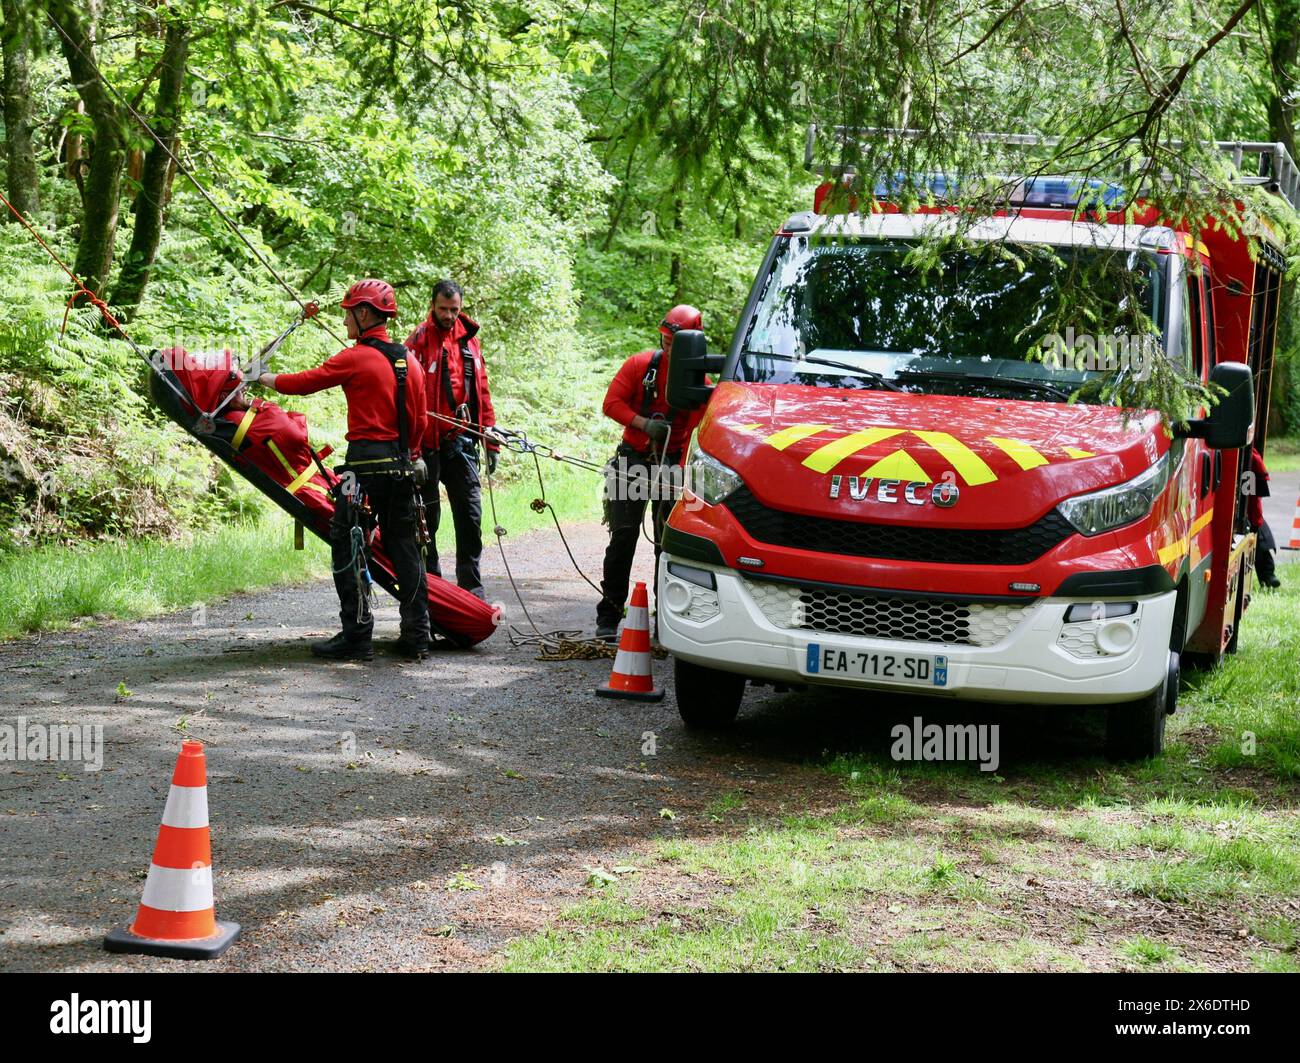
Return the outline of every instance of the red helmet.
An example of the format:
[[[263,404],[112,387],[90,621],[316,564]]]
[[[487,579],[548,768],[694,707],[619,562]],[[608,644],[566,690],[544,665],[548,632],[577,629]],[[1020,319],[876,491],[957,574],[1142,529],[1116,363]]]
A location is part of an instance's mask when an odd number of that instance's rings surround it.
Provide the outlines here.
[[[391,285],[384,281],[376,279],[363,279],[352,284],[347,291],[341,303],[342,308],[349,309],[362,305],[367,305],[379,312],[391,316],[397,314],[397,308],[394,289]]]
[[[684,329],[697,330],[702,329],[702,318],[701,311],[693,306],[686,304],[679,304],[671,309],[660,323],[659,330],[663,335],[670,336]]]

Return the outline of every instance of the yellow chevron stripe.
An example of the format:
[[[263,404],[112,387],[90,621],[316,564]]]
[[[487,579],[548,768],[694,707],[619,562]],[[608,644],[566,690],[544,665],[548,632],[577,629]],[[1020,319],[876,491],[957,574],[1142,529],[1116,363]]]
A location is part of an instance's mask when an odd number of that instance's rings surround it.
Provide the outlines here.
[[[797,424],[781,430],[768,437],[765,442],[780,451],[801,440],[824,430],[828,430],[831,426],[819,424]]]
[[[877,442],[902,433],[904,429],[894,429],[877,427],[852,433],[831,442],[817,449],[803,461],[803,465],[821,473],[827,472],[846,457]]]
[[[1187,536],[1157,551],[1158,560],[1162,565],[1181,558],[1190,548],[1192,539],[1212,521],[1213,515],[1212,507],[1194,521]]]
[[[901,448],[880,459],[862,473],[862,477],[875,477],[913,482],[931,483],[932,479],[919,465],[912,456]]]
[[[969,485],[973,486],[996,481],[997,477],[983,460],[968,447],[948,433],[929,431],[917,431],[913,433],[940,453]]]
[[[1008,438],[988,436],[987,440],[997,446],[1017,463],[1022,470],[1028,470],[1048,463],[1048,459],[1030,445],[1022,441]]]
[[[1068,446],[1063,448],[1067,455],[1074,459],[1079,459],[1093,457],[1094,453]]]
[[[1172,561],[1179,560],[1188,549],[1189,540],[1184,538],[1157,551],[1158,560],[1162,566],[1168,564]]]

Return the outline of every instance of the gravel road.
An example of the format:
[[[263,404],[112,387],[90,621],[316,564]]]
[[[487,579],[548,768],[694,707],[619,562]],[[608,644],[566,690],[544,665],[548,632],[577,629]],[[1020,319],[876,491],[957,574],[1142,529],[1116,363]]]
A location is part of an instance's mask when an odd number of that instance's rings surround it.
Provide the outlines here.
[[[244,933],[216,970],[466,970],[491,965],[509,939],[543,928],[560,911],[589,894],[587,866],[616,866],[661,837],[704,837],[721,831],[705,810],[724,793],[742,792],[749,813],[760,816],[834,806],[841,788],[813,764],[828,751],[886,747],[890,715],[846,698],[750,691],[738,725],[721,736],[687,733],[676,715],[669,662],[655,662],[656,680],[669,691],[663,703],[612,702],[590,693],[609,676],[609,660],[540,662],[534,647],[513,648],[504,630],[471,652],[446,652],[413,664],[379,652],[371,663],[322,663],[310,658],[308,641],[333,633],[338,615],[331,583],[246,595],[147,622],[107,624],[0,646],[0,723],[103,725],[102,771],[67,762],[0,761],[0,970],[212,970],[214,965],[102,953],[102,935],[135,915],[181,737],[178,721],[207,745],[218,918],[241,922]],[[592,628],[595,595],[574,571],[553,531],[507,539],[511,565],[540,628]],[[1036,758],[1096,752],[1066,726],[1031,712],[1011,716],[1003,756],[1011,760],[1018,741]],[[568,529],[574,552],[588,573],[598,572],[604,529],[593,523]],[[494,547],[484,557],[489,594],[522,623]],[[383,599],[376,638],[396,637],[397,609]],[[650,550],[643,544],[635,578],[650,577]],[[1277,495],[1294,494],[1291,474],[1273,478]],[[916,701],[898,697],[897,719],[909,719]]]
[[[175,725],[187,716],[189,734],[206,742],[218,918],[241,922],[244,935],[219,963],[228,970],[427,970],[481,967],[510,937],[536,929],[585,893],[586,865],[609,864],[656,837],[690,833],[700,810],[729,788],[782,795],[828,786],[802,759],[753,762],[742,739],[691,736],[676,716],[668,662],[656,662],[656,679],[670,690],[662,704],[607,701],[590,693],[609,676],[609,660],[542,663],[533,647],[512,648],[504,630],[471,652],[446,652],[415,664],[384,654],[381,641],[396,637],[397,610],[385,599],[378,614],[376,660],[368,663],[316,663],[306,644],[335,630],[338,605],[330,582],[246,596],[143,623],[119,622],[0,646],[0,668],[5,674],[0,721],[103,725],[103,770],[86,772],[82,763],[4,762],[0,771],[0,970],[212,969],[209,965],[101,952],[101,935],[135,914],[181,737]],[[594,595],[575,573],[552,531],[509,539],[510,562],[539,627],[585,627],[594,624]],[[595,523],[570,529],[570,542],[587,572],[597,572],[605,535]],[[489,594],[520,620],[498,556],[493,548],[484,555]],[[650,551],[644,544],[635,578],[650,577]],[[651,732],[656,752],[642,752]]]

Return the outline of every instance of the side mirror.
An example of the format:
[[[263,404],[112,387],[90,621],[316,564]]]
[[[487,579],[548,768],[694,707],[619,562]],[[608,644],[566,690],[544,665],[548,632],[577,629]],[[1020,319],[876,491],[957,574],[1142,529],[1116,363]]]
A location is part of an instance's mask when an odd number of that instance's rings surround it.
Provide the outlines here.
[[[1218,450],[1241,448],[1252,442],[1255,412],[1252,373],[1246,363],[1224,362],[1213,366],[1209,382],[1227,391],[1211,409],[1209,417],[1190,421],[1177,434],[1187,437],[1204,439],[1210,448]]]
[[[707,373],[720,373],[725,362],[724,355],[708,355],[705,334],[698,330],[683,330],[675,334],[668,363],[667,400],[670,407],[682,410],[694,409],[706,404],[714,388],[707,381]]]

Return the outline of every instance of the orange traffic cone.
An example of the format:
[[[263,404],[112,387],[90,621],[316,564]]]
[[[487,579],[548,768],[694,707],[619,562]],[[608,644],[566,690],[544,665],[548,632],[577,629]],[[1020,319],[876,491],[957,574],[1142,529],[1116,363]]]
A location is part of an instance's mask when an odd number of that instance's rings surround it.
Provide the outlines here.
[[[1300,550],[1300,500],[1298,500],[1295,513],[1293,517],[1293,522],[1290,539],[1286,549]]]
[[[204,746],[200,741],[185,740],[178,758],[141,901],[134,923],[113,930],[104,938],[104,947],[109,952],[140,953],[186,959],[211,959],[219,957],[241,933],[238,923],[216,921],[213,894]]]
[[[607,684],[595,689],[595,694],[605,697],[644,701],[660,701],[664,695],[662,688],[655,688],[652,680],[647,588],[645,583],[638,581],[635,585],[610,678]]]

